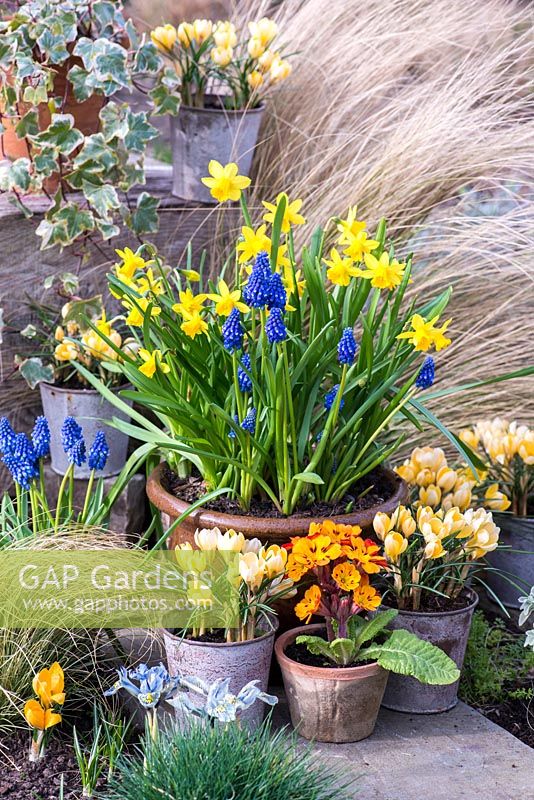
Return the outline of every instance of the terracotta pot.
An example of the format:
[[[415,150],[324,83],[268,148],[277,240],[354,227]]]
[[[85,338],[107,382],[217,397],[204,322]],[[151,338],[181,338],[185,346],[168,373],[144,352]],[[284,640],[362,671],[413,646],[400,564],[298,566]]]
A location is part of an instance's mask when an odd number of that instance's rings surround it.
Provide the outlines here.
[[[319,668],[298,663],[285,655],[286,648],[293,643],[299,635],[307,634],[318,635],[324,634],[325,628],[321,624],[301,626],[282,634],[275,643],[275,653],[281,669],[292,723],[300,735],[309,740],[340,743],[359,741],[372,735],[389,674],[375,662],[367,665],[339,668]]]
[[[290,537],[306,535],[313,517],[306,517],[295,515],[289,517],[271,518],[229,514],[199,509],[190,514],[175,530],[167,542],[171,549],[184,542],[193,543],[195,531],[199,528],[208,528],[219,527],[223,532],[229,529],[239,530],[248,538],[256,537],[271,544],[287,542]],[[376,513],[380,511],[390,514],[400,503],[405,503],[407,496],[407,485],[397,474],[385,468],[383,473],[391,486],[391,495],[387,501],[368,509],[342,515],[335,515],[331,518],[340,523],[358,525],[367,532],[372,532],[372,522]],[[153,505],[164,515],[164,523],[172,524],[181,514],[187,511],[189,504],[179,499],[164,489],[161,483],[161,476],[164,465],[160,464],[151,473],[147,482],[147,494]]]
[[[56,74],[54,78],[54,97],[66,97],[62,113],[73,115],[75,127],[79,129],[84,135],[90,135],[98,132],[100,123],[99,114],[105,102],[105,98],[99,95],[94,95],[82,102],[75,101],[73,93],[72,85],[67,79],[67,73],[75,65],[83,66],[81,59],[70,57],[65,63],[54,67]],[[26,141],[17,137],[15,133],[15,127],[19,120],[3,116],[2,120],[5,130],[1,137],[0,148],[1,156],[13,160],[23,157],[28,157],[28,146]],[[39,129],[44,130],[49,126],[51,121],[50,109],[46,103],[42,103],[38,107]],[[28,104],[20,103],[18,109],[21,117],[31,108]]]
[[[493,519],[500,529],[499,542],[500,547],[487,555],[488,564],[497,571],[488,570],[485,579],[488,585],[495,593],[503,604],[511,608],[519,609],[518,598],[523,595],[527,595],[534,584],[534,517],[518,517],[513,515],[493,512]]]
[[[274,639],[278,623],[273,619],[271,629],[263,635],[250,641],[230,643],[213,643],[192,641],[172,634],[168,631],[163,632],[169,673],[173,675],[194,676],[200,678],[209,684],[221,677],[230,679],[229,690],[235,694],[250,681],[257,680],[262,691],[267,692],[269,674],[272,658]],[[261,724],[267,707],[264,703],[258,701],[240,715],[240,719],[253,728]],[[190,693],[191,700],[201,708],[205,701],[201,696]],[[176,710],[177,719],[183,719],[183,712]]]
[[[393,629],[402,629],[410,632],[442,649],[456,664],[458,669],[462,669],[473,613],[478,603],[478,596],[472,590],[468,590],[470,603],[466,607],[448,612],[427,613],[401,610],[389,627]],[[412,677],[391,673],[383,701],[384,707],[397,711],[420,714],[432,714],[447,711],[454,707],[458,701],[457,696],[459,681],[448,685],[427,685],[421,683]]]

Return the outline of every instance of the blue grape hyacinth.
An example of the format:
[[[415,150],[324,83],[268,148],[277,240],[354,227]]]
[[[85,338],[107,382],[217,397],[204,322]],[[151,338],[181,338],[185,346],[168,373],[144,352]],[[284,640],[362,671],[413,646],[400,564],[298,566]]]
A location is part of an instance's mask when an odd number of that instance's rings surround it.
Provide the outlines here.
[[[238,368],[237,374],[239,387],[241,392],[248,392],[252,390],[252,380],[245,370],[246,369],[250,374],[251,366],[250,354],[246,353],[242,357],[240,366]]]
[[[338,360],[341,365],[351,365],[354,361],[358,346],[355,340],[352,328],[348,327],[344,329],[338,344]]]
[[[432,357],[428,355],[425,359],[415,382],[417,387],[423,390],[429,388],[433,385],[435,377],[435,364]]]
[[[275,272],[271,277],[269,284],[269,289],[267,301],[267,305],[268,309],[278,308],[285,311],[287,300],[287,294],[281,278],[280,274]]]
[[[77,441],[83,438],[83,431],[81,427],[72,416],[67,416],[62,425],[61,431],[62,445],[64,450],[67,454]]]
[[[86,447],[83,438],[77,440],[67,452],[67,456],[70,463],[76,466],[80,467],[86,460]]]
[[[258,255],[255,260],[249,280],[243,290],[243,297],[247,305],[256,308],[261,308],[265,307],[269,299],[272,275],[268,254],[262,251]]]
[[[280,308],[273,308],[270,313],[265,326],[265,332],[270,343],[276,343],[284,341],[287,337],[287,331],[283,319],[283,314]]]
[[[97,431],[94,441],[89,451],[88,458],[88,467],[92,470],[103,470],[106,464],[109,454],[109,447],[105,435],[103,431]]]
[[[50,452],[50,438],[51,438],[49,426],[46,417],[41,415],[36,418],[33,430],[31,436],[32,441],[35,452],[36,458],[45,458]]]
[[[246,431],[253,435],[255,434],[256,424],[256,419],[257,415],[256,408],[252,407],[248,412],[241,424],[241,428]]]
[[[331,409],[336,399],[340,384],[335,384],[329,392],[325,395],[324,402],[324,407],[328,412]],[[339,410],[341,411],[344,405],[344,400],[342,397],[340,401]]]
[[[24,433],[15,434],[15,440],[12,449],[4,455],[2,461],[8,469],[16,483],[24,489],[29,489],[32,481],[38,474],[36,454],[32,443]]]
[[[233,308],[222,327],[223,344],[226,350],[233,352],[242,347],[243,343],[244,330],[241,323],[240,314],[237,308]]]
[[[16,434],[11,425],[7,417],[3,416],[0,420],[0,452],[5,453],[10,453],[15,444]]]

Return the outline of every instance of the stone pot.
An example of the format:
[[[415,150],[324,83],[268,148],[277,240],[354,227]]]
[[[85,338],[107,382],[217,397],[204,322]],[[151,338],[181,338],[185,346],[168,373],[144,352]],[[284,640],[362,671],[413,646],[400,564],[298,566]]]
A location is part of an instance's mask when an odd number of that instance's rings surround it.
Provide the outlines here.
[[[488,570],[485,579],[488,585],[504,605],[515,609],[519,608],[518,598],[529,593],[530,589],[534,584],[534,517],[519,517],[509,514],[493,512],[493,517],[496,524],[500,527],[499,548],[488,554],[487,559],[490,566],[500,572]],[[505,546],[504,550],[501,545]]]
[[[435,612],[431,613],[400,610],[398,615],[390,624],[389,628],[406,630],[442,649],[456,664],[458,669],[462,669],[473,613],[478,603],[478,596],[471,590],[467,590],[469,594],[469,604],[463,608],[445,612]],[[451,709],[459,702],[457,696],[459,681],[448,685],[431,685],[423,684],[412,677],[391,673],[382,704],[389,709],[408,713],[429,714],[440,713]]]
[[[215,643],[192,641],[165,631],[164,638],[169,674],[174,675],[181,674],[185,677],[194,676],[200,678],[210,684],[219,678],[230,678],[229,690],[236,695],[249,681],[258,680],[261,691],[267,691],[275,635],[277,628],[277,620],[271,620],[272,628],[262,635],[250,641],[227,643]],[[263,702],[258,701],[240,715],[240,719],[252,728],[261,724],[267,707]],[[190,698],[201,708],[204,703],[203,697],[190,692]],[[176,717],[181,720],[185,713],[176,708]]]
[[[168,541],[168,547],[173,549],[181,543],[194,542],[194,534],[197,528],[210,528],[217,527],[224,532],[230,529],[241,531],[248,539],[256,537],[264,542],[281,544],[287,542],[290,537],[307,535],[310,523],[315,518],[295,515],[288,517],[273,518],[228,514],[208,510],[198,509],[185,518],[181,524],[176,527]],[[383,472],[391,487],[391,494],[388,500],[368,509],[331,517],[337,522],[349,525],[359,525],[365,532],[372,533],[372,524],[375,514],[380,511],[391,514],[398,505],[407,501],[407,485],[397,474],[386,468]],[[160,464],[151,473],[147,482],[147,494],[153,505],[162,512],[164,524],[169,525],[188,509],[189,505],[169,492],[162,486],[161,478],[164,465]]]
[[[263,104],[255,108],[235,111],[224,109],[221,100],[214,96],[211,100],[211,107],[199,108],[181,106],[178,115],[171,118],[171,136],[173,167],[173,194],[187,201],[215,204],[218,202],[211,196],[209,189],[201,183],[201,178],[208,176],[208,163],[213,159],[224,165],[230,162],[238,163],[239,174],[249,176],[264,110]]]
[[[293,643],[300,634],[317,635],[324,634],[325,626],[318,624],[297,627],[281,635],[275,643],[275,653],[281,669],[292,723],[300,735],[309,740],[339,743],[359,741],[371,735],[374,729],[389,673],[376,663],[342,668],[319,668],[298,663],[285,655],[286,648]]]
[[[63,476],[70,465],[61,443],[61,427],[66,416],[73,416],[82,427],[87,448],[90,447],[98,430],[104,430],[110,451],[105,468],[97,474],[104,477],[116,475],[121,471],[127,459],[128,441],[127,435],[105,424],[114,417],[124,420],[129,418],[114,407],[94,389],[70,389],[43,382],[39,384],[44,415],[47,417],[51,434],[50,452],[52,470]],[[84,479],[89,477],[90,471],[86,462],[80,467],[75,466],[74,477]],[[126,401],[130,406],[132,401]]]

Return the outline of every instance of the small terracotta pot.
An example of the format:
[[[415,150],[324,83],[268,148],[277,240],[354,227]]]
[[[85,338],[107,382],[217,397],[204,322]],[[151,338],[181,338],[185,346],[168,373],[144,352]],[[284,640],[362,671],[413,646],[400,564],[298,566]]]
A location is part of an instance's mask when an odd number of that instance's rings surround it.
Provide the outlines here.
[[[210,528],[217,527],[224,532],[232,528],[242,532],[246,538],[257,538],[270,544],[287,542],[290,537],[306,535],[313,517],[293,516],[276,518],[260,517],[221,513],[216,511],[199,509],[190,514],[175,530],[168,541],[168,547],[172,549],[184,542],[194,543],[194,532],[199,528]],[[359,525],[364,531],[371,532],[374,515],[380,511],[390,514],[400,504],[405,502],[407,497],[407,485],[397,474],[385,468],[383,473],[391,486],[391,495],[385,502],[365,510],[343,515],[336,515],[331,518],[338,522],[350,525]],[[161,476],[164,465],[160,464],[151,473],[147,482],[147,493],[152,504],[165,516],[164,523],[170,525],[182,514],[187,511],[189,504],[179,499],[164,489],[161,483]]]
[[[468,590],[470,597],[470,605],[448,612],[438,612],[430,613],[401,610],[389,627],[393,629],[401,629],[406,630],[442,649],[456,664],[458,669],[462,669],[473,613],[478,603],[478,596],[472,590]],[[447,711],[454,707],[458,701],[457,696],[459,681],[446,685],[424,685],[412,677],[391,673],[382,704],[389,709],[408,713],[431,714]]]
[[[339,668],[319,668],[298,663],[285,655],[286,648],[295,642],[297,636],[306,634],[319,635],[324,634],[325,628],[321,624],[297,627],[281,635],[275,643],[275,653],[281,668],[292,723],[300,735],[309,740],[339,743],[359,741],[370,736],[373,732],[389,673],[375,662],[367,665]]]
[[[272,629],[255,639],[249,641],[230,643],[214,643],[193,641],[174,635],[168,631],[163,632],[169,672],[172,675],[194,676],[200,678],[209,684],[219,678],[230,678],[229,690],[236,695],[249,681],[258,680],[262,691],[266,692],[272,658],[274,639],[277,628],[277,621],[272,619]],[[257,727],[262,722],[267,706],[260,700],[240,715],[240,719],[252,728]],[[204,703],[202,696],[190,692],[190,699],[201,708]],[[183,718],[183,712],[176,710],[177,719]]]

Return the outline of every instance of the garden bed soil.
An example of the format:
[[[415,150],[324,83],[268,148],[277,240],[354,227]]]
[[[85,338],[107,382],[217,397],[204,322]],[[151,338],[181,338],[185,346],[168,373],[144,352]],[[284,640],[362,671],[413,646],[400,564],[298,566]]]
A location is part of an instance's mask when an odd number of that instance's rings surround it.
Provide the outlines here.
[[[45,755],[39,762],[29,763],[28,756],[30,737],[29,731],[17,731],[12,734],[0,734],[0,800],[57,800],[60,796],[61,775],[63,774],[64,800],[81,800],[82,790],[79,772],[71,744],[63,737],[53,733],[48,743]],[[102,780],[101,787],[106,783]]]
[[[521,699],[508,697],[505,701],[498,705],[485,706],[477,709],[489,719],[515,736],[530,747],[534,748],[534,696],[530,699]],[[531,680],[524,681],[505,687],[510,691],[522,689],[532,694],[534,690],[534,675]]]
[[[294,514],[300,516],[318,518],[325,518],[359,511],[363,511],[385,502],[391,497],[391,484],[380,470],[374,470],[359,480],[341,500],[333,502],[316,502],[308,506],[296,507]],[[284,516],[270,501],[254,498],[248,510],[243,510],[237,500],[222,496],[202,505],[204,510],[209,510],[227,514],[255,517],[280,518]],[[192,503],[205,495],[207,491],[204,481],[196,475],[184,480],[180,478],[167,467],[162,470],[162,487],[183,502]]]

